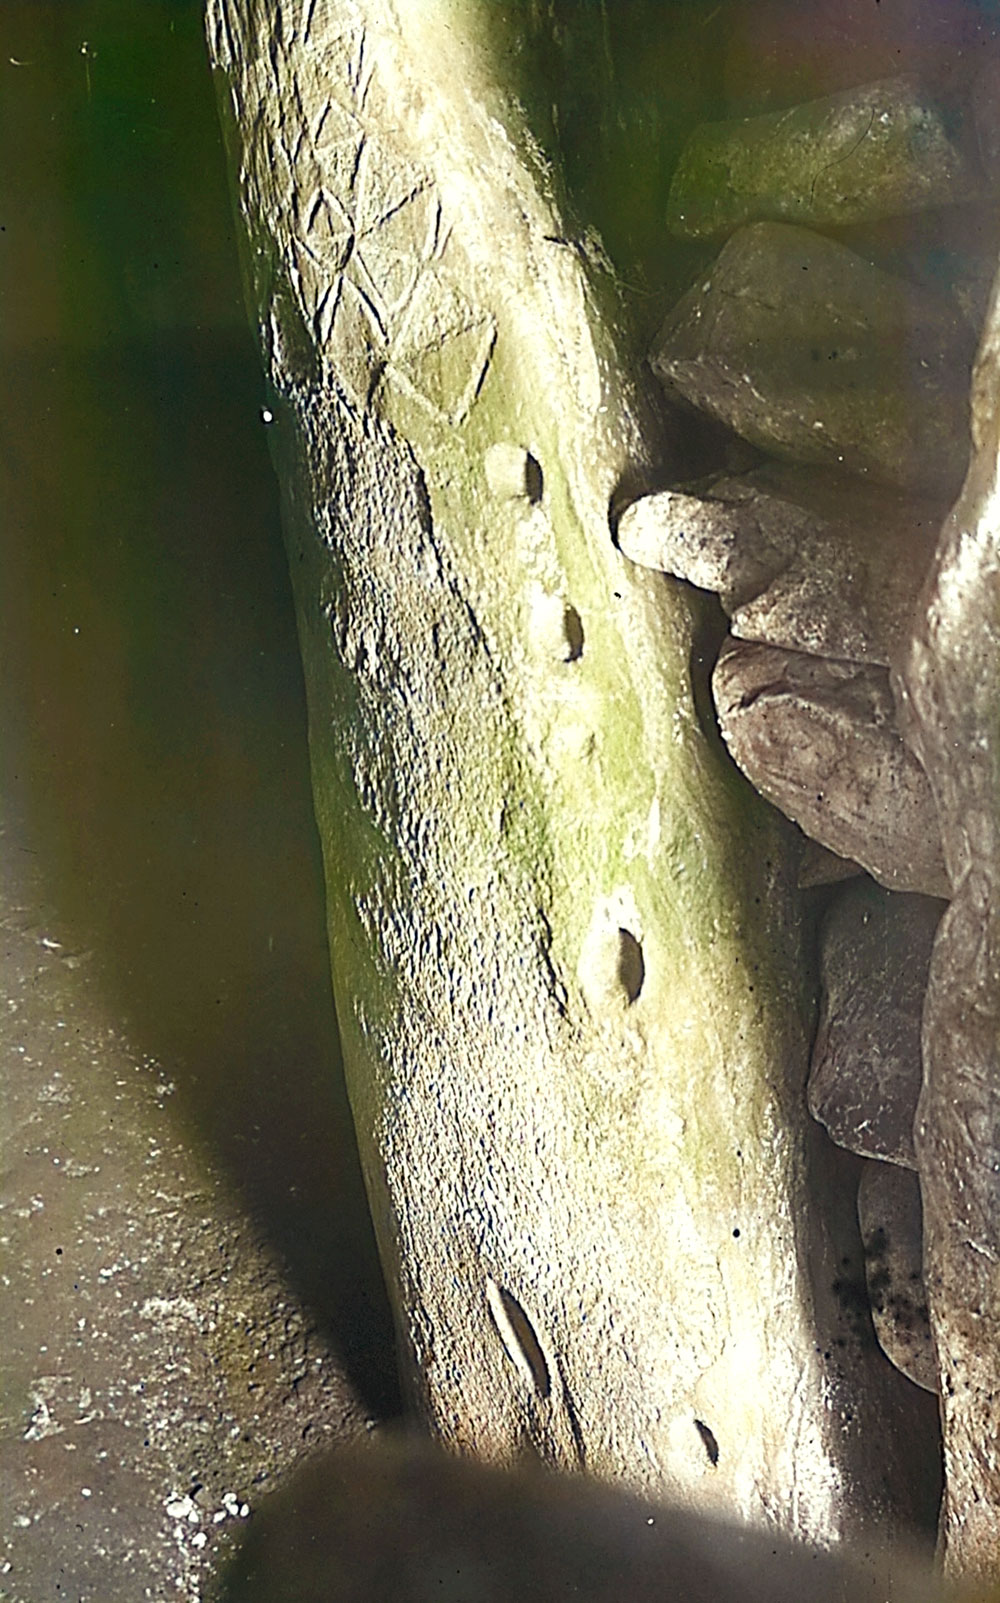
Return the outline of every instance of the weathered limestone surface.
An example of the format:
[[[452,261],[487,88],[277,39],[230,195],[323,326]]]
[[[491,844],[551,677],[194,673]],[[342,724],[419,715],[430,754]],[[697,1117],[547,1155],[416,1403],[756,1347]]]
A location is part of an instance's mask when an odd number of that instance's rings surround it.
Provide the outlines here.
[[[914,1133],[924,1206],[925,1274],[940,1368],[947,1487],[942,1522],[946,1566],[954,1572],[1000,1573],[1000,969],[1000,359],[1000,285],[996,282],[972,386],[972,461],[961,495],[943,527],[937,553],[894,684],[905,731],[920,756],[935,793],[953,899],[935,942],[923,1021],[924,1078]]]
[[[496,6],[470,0],[282,5],[266,0],[209,0],[208,29],[247,237],[248,295],[267,365],[308,691],[316,805],[326,860],[333,973],[359,1139],[412,1395],[445,1443],[497,1461],[528,1453],[823,1540],[897,1530],[921,1505],[911,1470],[931,1444],[865,1326],[852,1318],[835,1286],[864,1271],[804,1104],[805,1056],[789,836],[719,759],[696,718],[689,678],[696,615],[686,595],[623,561],[608,535],[608,505],[663,458],[652,409],[625,367],[609,288],[573,247],[521,107],[495,78]]]
[[[813,838],[839,856],[857,861],[885,887],[944,897],[949,893],[933,797],[924,771],[899,734],[887,671],[729,639],[719,654],[712,682],[721,731],[732,755],[756,788]]]
[[[983,191],[983,178],[954,117],[935,104],[915,79],[903,77],[860,86],[811,102],[756,117],[700,125],[689,138],[676,169],[668,204],[668,226],[680,237],[699,239],[725,236],[742,223],[763,220],[803,224],[819,228],[842,226],[963,201]]]
[[[875,1329],[880,1344],[892,1362],[918,1386],[933,1393],[938,1391],[938,1365],[931,1331],[922,1268],[922,1216],[919,1180],[912,1171],[892,1163],[868,1162],[864,1168],[858,1191],[859,1222],[865,1249],[866,1278]]]
[[[921,1081],[920,1020],[933,939],[943,911],[943,903],[924,897],[888,893],[864,879],[840,892],[822,924],[819,959],[822,981],[820,1017],[813,1046],[808,1089],[809,1109],[836,1142],[861,1155],[914,1168],[913,1123]]]
[[[664,383],[765,451],[796,461],[872,477],[912,492],[918,485],[946,498],[957,489],[968,458],[967,407],[970,350],[968,332],[955,305],[879,269],[847,247],[803,228],[781,223],[754,223],[736,230],[709,269],[670,312],[654,344],[651,366]]]

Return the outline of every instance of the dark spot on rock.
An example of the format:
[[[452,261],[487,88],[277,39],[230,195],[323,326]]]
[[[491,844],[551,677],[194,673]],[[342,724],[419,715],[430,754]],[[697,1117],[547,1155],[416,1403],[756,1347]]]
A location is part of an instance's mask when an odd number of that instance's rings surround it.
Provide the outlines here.
[[[640,994],[644,980],[644,961],[640,942],[627,930],[620,928],[618,932],[619,945],[617,970],[620,983],[627,996],[630,1003],[634,1002]]]
[[[701,1420],[696,1419],[694,1422],[704,1445],[709,1460],[714,1468],[719,1462],[719,1449],[717,1440],[711,1429]]]

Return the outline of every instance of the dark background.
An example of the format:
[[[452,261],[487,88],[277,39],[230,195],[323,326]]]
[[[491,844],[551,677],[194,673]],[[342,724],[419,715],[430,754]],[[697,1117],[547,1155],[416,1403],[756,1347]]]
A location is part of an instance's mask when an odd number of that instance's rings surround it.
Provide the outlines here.
[[[230,1175],[286,1262],[295,1288],[331,1336],[360,1395],[376,1415],[398,1407],[392,1340],[348,1114],[328,968],[319,846],[312,815],[303,689],[273,477],[260,412],[264,389],[241,295],[230,200],[198,0],[2,0],[0,13],[0,346],[0,722],[7,851],[33,853],[70,940],[96,954],[95,982],[146,1054],[170,1064],[188,1137]]]

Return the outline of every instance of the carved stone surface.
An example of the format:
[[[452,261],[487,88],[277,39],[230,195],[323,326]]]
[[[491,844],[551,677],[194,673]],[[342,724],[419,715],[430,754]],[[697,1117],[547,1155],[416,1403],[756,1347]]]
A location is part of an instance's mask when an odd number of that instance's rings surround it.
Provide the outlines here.
[[[686,597],[623,559],[607,537],[608,508],[624,482],[651,482],[661,459],[662,424],[631,359],[626,322],[543,185],[522,106],[492,75],[510,8],[441,0],[402,5],[364,0],[275,8],[270,0],[208,0],[208,29],[248,237],[251,286],[275,399],[273,428],[307,685],[316,813],[324,851],[332,964],[348,1081],[409,1392],[427,1427],[457,1451],[503,1462],[533,1454],[550,1466],[627,1482],[826,1542],[884,1532],[926,1516],[912,1440],[927,1442],[927,1423],[831,1288],[858,1242],[840,1197],[804,1104],[805,1048],[790,832],[729,771],[702,731],[690,685],[697,624]]]
[[[731,640],[721,650],[712,681],[721,732],[734,758],[755,787],[815,839],[839,855],[855,860],[886,887],[946,897],[948,890],[933,799],[924,771],[899,735],[886,670],[790,653],[771,647]]]
[[[932,1393],[939,1390],[937,1361],[931,1329],[922,1269],[922,1216],[919,1180],[915,1173],[894,1164],[869,1162],[864,1166],[858,1194],[858,1215],[865,1255],[866,1278],[874,1324],[879,1343],[892,1362],[917,1385]]]
[[[967,395],[971,351],[968,331],[955,305],[883,272],[847,247],[802,228],[780,223],[753,223],[735,231],[715,261],[668,315],[654,345],[651,365],[665,384],[767,452],[788,459],[864,475],[910,490],[921,484],[947,498],[958,486],[968,458]]]
[[[936,106],[914,79],[900,78],[859,86],[822,99],[756,117],[700,125],[689,138],[676,169],[668,204],[668,225],[679,237],[700,239],[723,236],[742,223],[763,219],[823,227],[843,225],[959,202],[983,188],[982,177],[951,114]]]
[[[782,464],[770,464],[740,477],[719,476],[693,491],[661,491],[640,499],[622,513],[617,530],[618,545],[629,558],[717,592],[737,637],[826,657],[887,665],[901,641],[935,546],[943,508],[935,503],[914,502],[839,475]]]
[[[820,939],[821,1005],[808,1085],[809,1109],[839,1144],[863,1156],[915,1168],[913,1122],[921,1081],[920,1018],[933,939],[944,904],[922,896],[892,894],[864,879],[840,891],[824,919]]]

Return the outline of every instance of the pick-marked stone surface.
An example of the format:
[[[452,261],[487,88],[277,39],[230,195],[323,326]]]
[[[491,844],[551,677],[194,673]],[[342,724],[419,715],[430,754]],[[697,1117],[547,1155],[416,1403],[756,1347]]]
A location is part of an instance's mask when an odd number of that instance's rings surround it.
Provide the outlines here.
[[[858,1191],[858,1214],[865,1254],[866,1278],[876,1335],[888,1358],[909,1378],[926,1391],[939,1391],[938,1371],[922,1269],[922,1214],[919,1179],[912,1171],[891,1163],[866,1162]]]
[[[884,272],[847,247],[803,228],[782,223],[754,223],[736,230],[713,263],[668,315],[654,344],[650,362],[659,377],[669,387],[771,455],[872,477],[912,492],[919,485],[947,499],[957,489],[968,458],[967,401],[971,349],[968,332],[957,306]]]
[[[734,758],[757,789],[814,838],[840,856],[854,859],[887,888],[947,897],[948,889],[933,798],[924,771],[899,735],[887,673],[884,669],[829,660],[730,639],[720,653],[712,681],[721,732]]]
[[[207,23],[247,231],[251,287],[275,400],[274,430],[306,673],[316,808],[326,862],[331,953],[347,1071],[379,1240],[399,1324],[405,1377],[425,1421],[453,1448],[494,1460],[537,1457],[831,1542],[926,1517],[922,1451],[928,1423],[840,1293],[845,1258],[857,1289],[864,1283],[852,1201],[837,1184],[845,1156],[819,1139],[804,1104],[805,1049],[790,832],[734,778],[696,716],[690,677],[696,625],[690,598],[626,562],[608,539],[608,509],[624,483],[651,482],[662,448],[661,419],[637,376],[611,288],[587,255],[566,246],[566,224],[544,186],[522,104],[497,71],[496,33],[521,15],[467,0],[352,0],[280,11],[264,0],[210,0]],[[539,465],[541,497],[533,500],[524,461],[489,452],[512,444]]]
[[[741,224],[760,219],[805,224],[819,228],[845,225],[959,202],[983,191],[983,177],[953,110],[937,105],[915,79],[904,77],[863,85],[814,101],[756,117],[700,125],[689,138],[675,172],[668,201],[667,224],[678,237],[700,239],[724,236]]]
[[[625,510],[616,529],[619,547],[633,560],[717,592],[737,637],[824,657],[888,665],[900,643],[934,549],[943,509],[934,503],[912,501],[844,476],[782,464],[771,464],[739,477],[721,476],[693,490],[664,490],[640,499]]]
[[[920,1020],[932,944],[945,904],[927,897],[889,893],[866,879],[845,887],[836,897],[823,922],[820,939],[821,1005],[808,1085],[809,1109],[838,1143],[863,1156],[914,1168],[913,1123],[921,1081]]]

